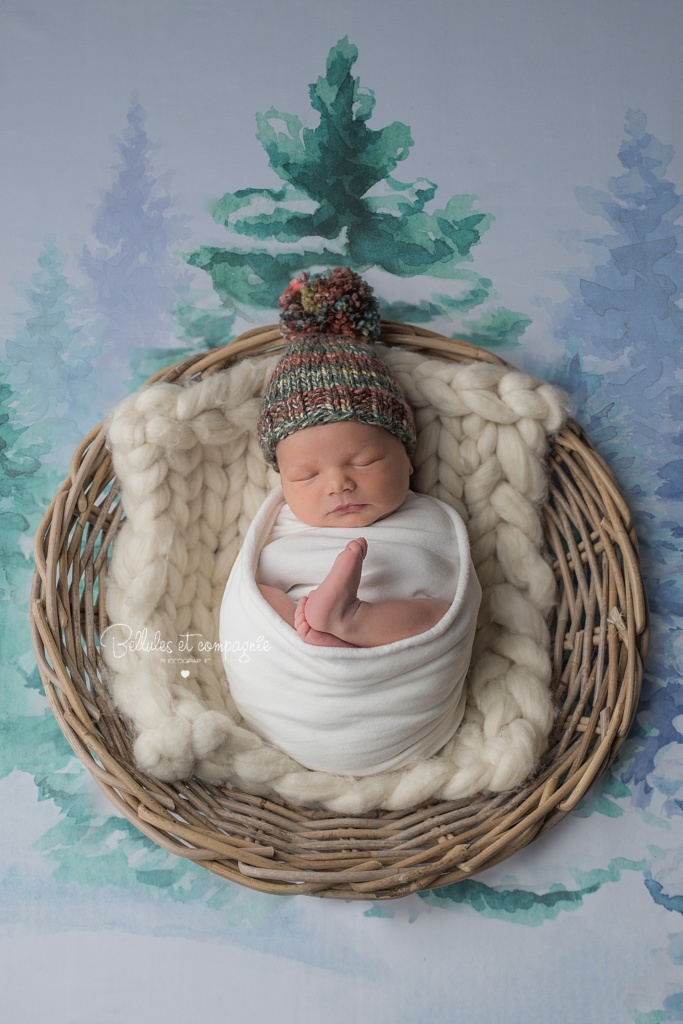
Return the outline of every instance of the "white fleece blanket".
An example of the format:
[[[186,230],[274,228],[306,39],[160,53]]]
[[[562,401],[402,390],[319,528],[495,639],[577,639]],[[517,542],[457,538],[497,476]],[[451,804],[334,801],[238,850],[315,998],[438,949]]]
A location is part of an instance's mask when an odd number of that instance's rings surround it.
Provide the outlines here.
[[[391,770],[435,753],[452,737],[463,718],[466,694],[464,685],[473,643],[481,592],[471,561],[466,527],[455,511],[432,497],[410,493],[401,507],[390,516],[365,528],[315,528],[299,522],[285,503],[279,487],[266,500],[251,525],[230,576],[222,602],[220,624],[221,649],[233,699],[246,723],[305,767],[320,771],[360,776]],[[370,601],[432,597],[449,602],[448,612],[432,629],[416,636],[376,647],[351,649],[310,646],[271,608],[259,591],[256,581],[276,587],[296,601],[320,584],[346,543],[361,534],[369,541],[358,597]],[[245,652],[244,638],[253,649]]]
[[[242,360],[225,371],[181,384],[157,383],[135,392],[116,409],[109,425],[109,442],[125,515],[115,541],[106,579],[106,607],[110,624],[100,637],[112,698],[135,737],[134,755],[142,772],[169,781],[195,776],[259,795],[275,794],[297,805],[322,805],[344,814],[411,807],[427,799],[458,800],[483,790],[503,791],[521,784],[544,749],[552,722],[550,645],[546,619],[555,598],[555,579],[543,555],[542,507],[547,487],[545,460],[550,436],[560,430],[567,412],[562,394],[551,386],[502,365],[449,363],[401,348],[380,348],[415,411],[418,434],[412,489],[435,496],[457,510],[467,525],[475,569],[483,591],[468,683],[468,702],[462,726],[437,754],[392,771],[355,778],[307,769],[244,725],[229,692],[219,646],[219,610],[229,573],[254,516],[279,478],[262,460],[255,434],[262,391],[280,355]]]

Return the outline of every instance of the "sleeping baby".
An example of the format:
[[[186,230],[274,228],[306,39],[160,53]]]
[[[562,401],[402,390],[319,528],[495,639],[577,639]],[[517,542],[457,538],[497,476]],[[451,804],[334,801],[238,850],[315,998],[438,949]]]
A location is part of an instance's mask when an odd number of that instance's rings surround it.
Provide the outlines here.
[[[415,436],[414,417],[397,381],[372,347],[379,334],[379,307],[368,285],[345,267],[324,274],[297,278],[281,297],[281,326],[290,348],[275,369],[264,394],[258,433],[263,456],[280,472],[281,485],[269,495],[251,525],[227,584],[221,608],[220,639],[231,694],[240,713],[253,729],[309,769],[363,776],[385,771],[434,754],[453,736],[464,715],[465,686],[481,593],[471,561],[466,528],[457,513],[441,501],[409,491]],[[245,654],[250,638],[253,654]]]

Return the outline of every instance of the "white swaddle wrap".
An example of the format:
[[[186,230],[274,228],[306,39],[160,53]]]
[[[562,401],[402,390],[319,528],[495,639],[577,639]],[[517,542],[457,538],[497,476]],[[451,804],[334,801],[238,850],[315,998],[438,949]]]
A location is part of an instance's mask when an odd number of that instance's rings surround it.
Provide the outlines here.
[[[400,510],[364,529],[307,527],[292,515],[279,487],[269,495],[251,524],[228,581],[221,606],[220,637],[222,655],[233,699],[242,716],[257,732],[306,767],[322,771],[362,776],[400,767],[420,757],[430,757],[452,737],[463,717],[466,699],[465,684],[482,591],[472,565],[467,530],[457,513],[438,499],[410,493]],[[348,541],[360,535],[369,541],[358,597],[372,601],[434,597],[451,603],[445,616],[428,632],[389,644],[370,648],[319,647],[306,644],[262,597],[256,581],[280,588],[296,601],[319,585]]]

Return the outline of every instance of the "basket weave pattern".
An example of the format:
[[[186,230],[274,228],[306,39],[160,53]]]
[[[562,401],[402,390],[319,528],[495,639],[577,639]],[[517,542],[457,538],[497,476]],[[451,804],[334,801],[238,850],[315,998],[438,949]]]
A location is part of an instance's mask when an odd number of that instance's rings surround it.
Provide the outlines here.
[[[639,573],[636,541],[628,509],[612,477],[588,440],[572,422],[555,438],[550,459],[550,492],[545,508],[545,537],[561,593],[552,626],[556,721],[550,744],[536,775],[517,792],[453,802],[433,802],[410,812],[380,811],[352,818],[301,808],[197,781],[168,784],[143,776],[134,765],[131,740],[102,683],[102,665],[97,639],[106,626],[102,583],[122,510],[102,427],[87,436],[74,454],[71,472],[43,519],[36,540],[36,569],[32,598],[32,627],[37,660],[51,707],[70,744],[115,806],[145,834],[172,853],[191,858],[227,879],[270,893],[304,892],[336,898],[383,899],[454,882],[503,860],[561,819],[612,761],[630,726],[638,698],[648,635],[647,609]],[[236,359],[278,350],[283,343],[276,327],[250,331],[226,347],[172,366],[153,379],[168,381],[197,379],[222,370]],[[412,327],[385,323],[381,341],[456,362],[501,361],[473,346]]]

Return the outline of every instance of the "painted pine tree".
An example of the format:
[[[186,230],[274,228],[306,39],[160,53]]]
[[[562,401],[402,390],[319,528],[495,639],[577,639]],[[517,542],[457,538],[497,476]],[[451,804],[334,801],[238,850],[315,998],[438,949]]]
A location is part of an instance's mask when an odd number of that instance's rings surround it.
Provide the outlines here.
[[[683,671],[680,654],[680,633],[683,614],[683,530],[680,525],[683,476],[680,379],[683,372],[683,316],[680,305],[683,288],[683,199],[666,175],[674,150],[649,133],[645,114],[629,110],[626,121],[626,135],[618,155],[624,171],[609,181],[606,191],[585,187],[576,191],[581,207],[606,222],[607,232],[584,243],[596,262],[591,276],[566,279],[571,298],[557,314],[557,333],[568,346],[564,382],[577,399],[578,414],[619,476],[636,519],[646,586],[653,618],[652,641],[635,735],[603,786],[642,805],[656,808],[664,819],[679,814],[683,792],[680,780],[680,725],[683,714]],[[647,872],[646,883],[654,899],[672,909],[682,898],[678,852],[661,850]]]
[[[558,318],[558,334],[567,341],[571,352],[581,351],[584,364],[598,368],[604,387],[638,412],[642,422],[654,418],[657,438],[661,424],[655,421],[663,412],[667,421],[676,390],[673,379],[683,366],[683,312],[679,303],[683,294],[683,227],[678,222],[683,212],[683,199],[665,175],[674,152],[648,132],[645,114],[629,110],[626,121],[626,137],[618,155],[625,172],[609,181],[607,191],[588,187],[577,189],[577,199],[585,211],[606,221],[610,232],[587,240],[585,247],[596,263],[591,277],[565,280],[572,297],[570,306]]]
[[[69,362],[80,349],[81,332],[68,321],[74,295],[61,271],[65,257],[49,242],[40,258],[40,269],[25,292],[30,299],[28,312],[21,313],[22,326],[6,347],[11,358],[0,362],[0,655],[3,666],[3,685],[0,689],[0,780],[17,771],[31,775],[40,801],[51,801],[59,813],[58,821],[34,845],[55,864],[55,878],[97,888],[105,884],[136,890],[141,884],[168,899],[199,900],[212,895],[217,908],[241,899],[230,887],[214,894],[217,885],[210,875],[190,862],[171,857],[110,808],[103,812],[97,805],[92,780],[71,750],[46,700],[31,647],[29,628],[33,538],[41,519],[64,476],[66,463],[64,448],[74,423],[68,415],[80,415],[90,378],[87,360]],[[51,460],[59,463],[59,469],[51,469]],[[17,390],[8,380],[14,374]]]
[[[683,292],[683,199],[665,175],[674,152],[648,132],[645,114],[632,111],[627,114],[625,139],[618,155],[625,172],[609,181],[607,191],[590,188],[577,189],[577,197],[583,209],[607,222],[608,233],[592,237],[584,244],[596,263],[591,277],[568,278],[565,282],[572,297],[557,313],[556,330],[567,346],[565,383],[581,400],[581,416],[591,418],[602,441],[613,459],[636,508],[647,514],[651,500],[678,501],[683,495],[678,479],[680,448],[682,443],[680,378],[683,373],[683,314],[680,303]]]
[[[17,315],[20,323],[14,336],[5,342],[5,357],[0,368],[0,606],[1,610],[0,647],[5,679],[0,696],[0,719],[3,723],[3,739],[0,745],[0,779],[17,769],[33,775],[41,799],[54,798],[59,807],[71,814],[69,802],[65,797],[70,778],[79,779],[82,773],[47,704],[31,650],[29,630],[29,598],[33,568],[31,557],[34,533],[62,478],[73,447],[98,420],[96,391],[91,376],[91,345],[83,325],[83,298],[70,284],[64,272],[66,258],[48,237],[38,260],[39,268],[22,291],[27,308]]]
[[[31,528],[42,507],[37,499],[43,495],[32,494],[33,488],[26,486],[27,482],[34,481],[41,468],[41,460],[50,446],[46,443],[40,445],[27,440],[25,427],[18,424],[16,416],[16,397],[7,382],[5,369],[0,363],[0,548],[2,555],[0,566],[0,591],[3,602],[16,597],[16,588],[24,581],[20,569],[30,567],[28,559],[28,544],[22,540],[24,533]]]
[[[619,360],[625,354],[628,359],[628,370],[620,374],[616,368],[610,373],[628,401],[671,389],[671,373],[679,370],[683,361],[683,311],[679,303],[683,293],[683,226],[677,223],[683,212],[683,199],[665,175],[674,153],[673,147],[664,145],[648,131],[646,117],[642,112],[629,111],[626,122],[627,135],[618,154],[625,172],[609,181],[609,193],[587,188],[578,190],[579,201],[585,210],[606,220],[613,233],[600,242],[607,261],[596,267],[593,279],[580,281],[581,295],[586,306],[597,316],[603,328],[592,336],[593,347],[605,357]]]
[[[4,365],[0,365],[0,655],[3,666],[3,685],[0,691],[0,717],[2,736],[0,744],[0,779],[16,769],[36,774],[45,770],[47,757],[56,771],[63,767],[67,746],[44,697],[40,698],[36,692],[41,686],[33,658],[28,630],[30,582],[33,570],[31,556],[33,535],[57,482],[56,476],[46,476],[43,463],[50,446],[47,440],[41,443],[30,439],[28,429],[19,423],[17,415],[18,398],[8,382]]]
[[[86,297],[70,285],[65,273],[66,257],[48,237],[38,260],[38,270],[21,290],[25,303],[15,335],[5,342],[4,359],[0,363],[0,653],[4,669],[4,684],[0,692],[0,780],[15,770],[32,775],[40,800],[52,800],[61,817],[36,846],[57,863],[56,877],[94,885],[104,877],[124,887],[137,887],[143,874],[153,891],[158,884],[171,897],[175,887],[187,899],[205,895],[214,885],[193,865],[180,860],[169,866],[167,855],[111,810],[98,811],[90,777],[70,749],[45,698],[32,652],[29,628],[33,538],[38,524],[63,478],[73,448],[104,413],[102,373],[92,369],[98,352]]]
[[[133,383],[186,353],[177,338],[174,312],[178,303],[186,302],[185,318],[187,336],[200,334],[186,297],[190,277],[182,260],[175,252],[175,247],[186,235],[187,218],[172,212],[174,202],[162,177],[155,176],[152,169],[153,146],[145,130],[145,114],[139,102],[133,101],[127,116],[127,126],[118,145],[120,159],[112,185],[103,195],[92,227],[98,248],[83,247],[81,264],[92,284],[92,305],[97,317],[96,330],[100,346],[97,368],[108,401],[123,396],[124,382],[112,375],[112,369],[120,373],[122,350],[127,351],[133,370]]]
[[[45,465],[62,465],[81,437],[98,422],[102,415],[92,372],[92,359],[96,350],[84,321],[87,317],[83,295],[71,286],[65,274],[66,257],[57,247],[53,238],[47,237],[38,260],[39,268],[21,291],[27,307],[17,315],[19,325],[14,336],[5,342],[5,359],[7,367],[7,383],[14,393],[14,420],[28,430],[27,438],[37,443],[50,438],[50,449],[45,455]]]
[[[105,885],[138,890],[141,884],[165,898],[187,901],[212,895],[217,908],[240,899],[231,887],[214,894],[217,885],[209,874],[190,862],[170,856],[109,807],[104,813],[97,805],[92,779],[74,755],[46,701],[32,651],[29,630],[29,597],[33,565],[31,555],[35,531],[64,474],[48,471],[44,463],[53,439],[32,442],[29,429],[17,422],[17,411],[19,398],[7,382],[4,365],[0,362],[0,655],[3,667],[3,684],[0,690],[0,780],[17,771],[32,776],[40,801],[51,801],[59,812],[58,821],[33,845],[55,864],[54,875],[59,880],[97,888]]]
[[[188,263],[207,272],[220,299],[249,318],[274,308],[279,295],[299,270],[347,264],[361,272],[374,268],[403,279],[418,276],[438,281],[441,291],[418,304],[382,304],[384,316],[424,323],[444,314],[459,320],[460,332],[483,344],[502,347],[514,345],[531,320],[493,304],[492,281],[466,266],[473,262],[472,252],[491,222],[491,215],[476,211],[476,196],[453,195],[442,208],[433,208],[438,186],[424,178],[406,184],[393,176],[398,164],[406,159],[413,144],[409,128],[398,121],[377,130],[368,126],[375,104],[373,91],[363,88],[351,72],[359,52],[345,37],[328,53],[326,75],[310,86],[310,103],[319,120],[315,128],[306,127],[298,116],[273,109],[257,116],[257,135],[281,184],[279,188],[248,188],[224,195],[214,206],[213,218],[231,234],[228,246],[202,246],[188,256]]]

